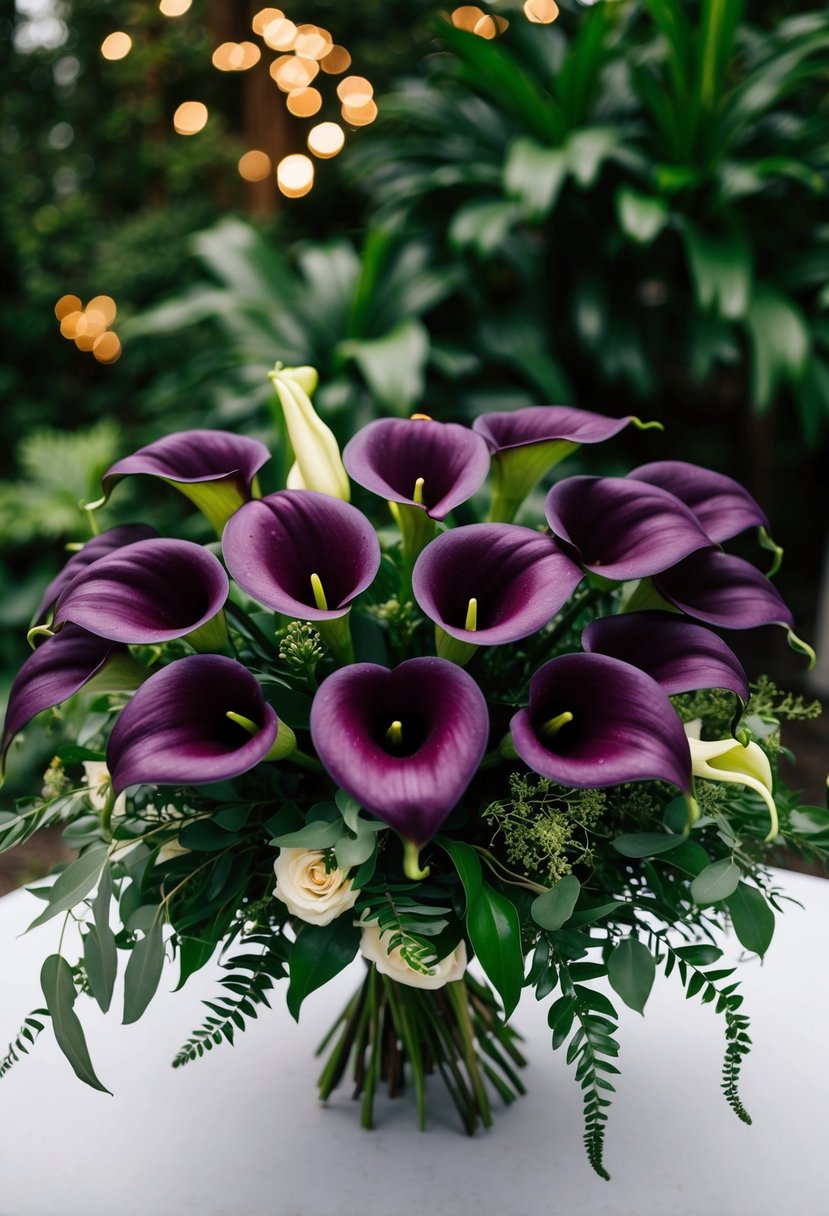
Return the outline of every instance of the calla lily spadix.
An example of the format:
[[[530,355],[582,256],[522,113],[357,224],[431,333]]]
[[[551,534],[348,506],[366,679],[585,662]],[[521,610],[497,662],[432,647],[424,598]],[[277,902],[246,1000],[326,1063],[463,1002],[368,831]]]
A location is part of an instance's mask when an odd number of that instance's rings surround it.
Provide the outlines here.
[[[473,679],[458,666],[439,658],[417,658],[403,662],[392,670],[366,662],[340,669],[326,679],[317,692],[311,708],[310,729],[316,751],[329,774],[368,811],[397,830],[407,844],[407,871],[412,877],[417,871],[417,853],[434,835],[465,792],[485,752],[490,728],[485,698]]]
[[[553,405],[521,408],[514,411],[489,413],[475,419],[472,428],[484,438],[492,454],[494,483],[490,520],[510,522],[525,498],[544,474],[581,445],[607,441],[632,423],[641,429],[662,425],[658,423],[644,423],[631,415],[618,419],[568,406]]]
[[[582,572],[557,546],[551,538],[529,528],[508,524],[473,524],[448,531],[431,542],[419,556],[413,572],[413,591],[418,604],[437,625],[438,653],[453,659],[452,640],[468,646],[502,644],[525,638],[545,626],[560,609],[583,577]]]
[[[585,651],[616,657],[644,671],[670,695],[709,688],[730,689],[745,705],[749,695],[748,681],[741,663],[725,642],[708,629],[673,614],[656,611],[644,611],[595,619],[588,624],[581,635]]]
[[[688,743],[682,725],[664,690],[646,673],[618,659],[593,653],[560,655],[542,666],[531,680],[528,708],[520,710],[511,721],[512,740],[517,753],[532,770],[561,784],[581,788],[598,787],[643,780],[665,780],[681,789],[691,805],[691,767]]]
[[[117,657],[126,658],[128,654],[125,647],[113,641],[93,635],[75,625],[69,624],[53,637],[49,638],[30,655],[19,670],[11,688],[0,748],[0,776],[4,770],[8,749],[15,736],[36,714],[61,704],[77,692]],[[131,679],[125,674],[120,686],[127,689],[135,687],[141,678],[135,663]]]
[[[179,490],[206,516],[219,535],[228,517],[254,493],[256,474],[270,457],[268,450],[260,441],[223,431],[195,429],[171,434],[152,443],[113,464],[102,477],[104,496],[98,503],[89,504],[89,510],[102,505],[109,497],[118,481],[127,475],[143,474],[158,477]]]
[[[187,637],[196,648],[221,644],[222,636],[226,636],[223,616],[218,617],[227,598],[229,585],[226,573],[217,558],[202,546],[186,541],[156,538],[128,544],[102,557],[79,574],[61,594],[55,606],[53,624],[56,629],[71,622],[101,637],[128,644],[151,644]]]
[[[624,478],[577,476],[558,482],[548,493],[545,504],[546,518],[552,532],[584,568],[612,580],[621,581],[645,577],[666,569],[696,550],[710,546],[709,538],[691,510],[673,495],[658,487]]]
[[[310,397],[317,384],[317,374],[314,368],[284,368],[279,363],[269,375],[280,403],[294,458],[289,488],[303,488],[327,494],[347,502],[350,498],[350,485],[335,436],[314,410]]]
[[[258,682],[239,662],[218,655],[196,655],[177,660],[148,678],[123,709],[111,733],[105,756],[115,794],[134,784],[205,784],[234,778],[268,758],[278,738],[280,724],[272,707],[265,701]]]
[[[754,740],[744,744],[732,738],[705,742],[699,738],[700,722],[696,720],[685,724],[685,730],[690,745],[693,775],[707,780],[739,784],[751,789],[761,797],[769,810],[770,828],[765,838],[766,843],[774,840],[779,831],[778,814],[772,791],[772,776],[770,763],[767,755]]]
[[[68,559],[63,568],[47,587],[43,595],[33,618],[36,623],[43,621],[47,616],[50,609],[64,590],[93,562],[112,551],[139,540],[149,539],[158,535],[153,526],[142,524],[130,524],[113,527],[93,537]]]

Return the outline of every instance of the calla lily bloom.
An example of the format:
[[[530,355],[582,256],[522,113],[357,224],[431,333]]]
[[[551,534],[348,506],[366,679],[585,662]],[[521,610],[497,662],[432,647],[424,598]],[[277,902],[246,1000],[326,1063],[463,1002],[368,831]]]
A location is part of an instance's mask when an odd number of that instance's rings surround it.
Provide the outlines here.
[[[227,523],[222,540],[223,554],[231,574],[245,591],[265,606],[292,617],[316,621],[332,620],[348,613],[352,600],[372,583],[379,567],[381,555],[374,527],[358,509],[328,495],[307,490],[284,490],[247,504]]]
[[[618,419],[572,407],[556,405],[519,408],[515,411],[490,413],[474,419],[473,430],[484,438],[492,454],[494,482],[490,520],[511,522],[524,499],[544,474],[582,444],[599,443],[611,438],[631,423],[642,429],[661,425],[657,423],[643,423],[633,415]]]
[[[70,557],[58,575],[50,582],[43,595],[34,616],[34,622],[42,622],[60,595],[79,574],[95,561],[110,552],[131,543],[158,536],[156,530],[151,525],[131,524],[114,527],[92,538]]]
[[[36,714],[61,704],[81,689],[117,655],[127,655],[126,648],[113,641],[93,635],[75,625],[67,625],[63,630],[40,645],[22,665],[11,688],[0,750],[0,773],[4,771],[6,754],[14,737]],[[133,687],[134,683],[126,681],[125,687]]]
[[[110,466],[102,480],[104,498],[89,507],[97,507],[107,500],[117,482],[127,475],[144,474],[158,477],[176,488],[198,507],[220,534],[228,517],[251,496],[257,472],[270,457],[268,450],[260,441],[223,431],[198,429],[171,434],[158,440]]]
[[[769,760],[765,752],[752,740],[745,745],[732,738],[713,741],[703,741],[698,737],[701,723],[698,719],[684,725],[690,748],[694,776],[714,781],[741,784],[759,794],[769,810],[771,825],[765,841],[770,842],[777,836],[779,828],[777,811],[772,792],[772,774]]]
[[[623,581],[649,576],[672,566],[694,551],[711,545],[709,538],[691,510],[676,497],[661,488],[623,478],[578,476],[566,479],[553,486],[546,498],[545,509],[547,521],[554,535],[567,545],[584,568],[612,580]]]
[[[489,731],[486,701],[474,680],[458,666],[439,658],[415,658],[391,670],[366,662],[340,669],[323,681],[312,704],[310,726],[315,749],[329,774],[371,813],[396,829],[413,848],[415,862],[418,848],[429,841],[465,792],[485,752]]]
[[[718,549],[709,547],[692,554],[654,577],[652,584],[663,598],[689,616],[714,626],[731,629],[748,629],[769,624],[779,624],[791,630],[793,626],[793,617],[777,589],[756,567],[741,558],[723,553]]]
[[[313,368],[287,369],[279,366],[269,375],[279,399],[295,460],[290,488],[304,488],[326,494],[347,502],[350,498],[350,486],[335,436],[314,410],[310,396],[317,384],[317,374]]]
[[[753,497],[736,480],[717,472],[682,461],[660,461],[643,465],[627,474],[627,478],[657,486],[673,494],[692,510],[712,542],[717,544],[734,537],[753,526],[768,529],[770,525],[767,517]]]
[[[224,629],[223,616],[216,620],[227,598],[229,586],[227,576],[219,560],[204,547],[187,541],[156,538],[129,544],[100,558],[79,575],[61,594],[55,606],[53,625],[56,629],[70,621],[101,637],[129,644],[153,644],[187,636],[197,648],[220,641]]]
[[[422,610],[439,626],[438,643],[440,649],[442,632],[461,642],[473,645],[503,644],[524,638],[546,625],[559,610],[583,577],[581,570],[560,551],[552,539],[529,528],[507,524],[473,524],[448,531],[431,542],[419,556],[413,572],[413,593]]]
[[[432,519],[440,521],[454,508],[472,497],[486,479],[490,464],[488,449],[483,439],[473,431],[459,424],[438,422],[427,418],[410,419],[386,418],[369,423],[352,438],[344,450],[343,459],[349,474],[360,485],[392,502],[417,507]]]
[[[530,682],[529,707],[521,710],[511,720],[512,739],[516,752],[532,770],[559,783],[580,788],[599,787],[641,780],[664,780],[680,788],[690,799],[691,789],[691,767],[688,742],[679,719],[663,689],[649,675],[616,658],[590,653],[562,655],[543,665]]]
[[[748,681],[741,663],[725,642],[712,632],[683,618],[659,611],[645,611],[595,619],[588,624],[582,633],[582,644],[587,652],[603,654],[620,659],[644,671],[670,695],[702,689],[721,688],[732,691],[745,705],[749,694]]]
[[[122,711],[110,735],[106,759],[116,794],[132,785],[206,784],[239,776],[270,756],[281,728],[274,710],[268,705],[255,678],[237,661],[217,655],[194,655],[176,661],[149,677]]]

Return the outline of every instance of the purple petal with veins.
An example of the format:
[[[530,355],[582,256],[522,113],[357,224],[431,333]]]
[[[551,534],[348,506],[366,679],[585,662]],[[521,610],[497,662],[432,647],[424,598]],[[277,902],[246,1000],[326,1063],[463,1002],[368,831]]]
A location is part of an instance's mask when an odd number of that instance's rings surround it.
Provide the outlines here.
[[[548,493],[545,505],[546,518],[554,535],[571,547],[576,558],[585,568],[610,579],[620,581],[649,576],[674,565],[691,552],[710,545],[710,540],[691,510],[675,496],[660,488],[622,478],[578,476],[559,481]]]
[[[223,480],[229,480],[235,483],[243,500],[249,497],[251,482],[258,471],[270,457],[268,450],[260,441],[219,430],[195,429],[169,435],[151,443],[112,465],[102,479],[105,495],[109,495],[116,482],[131,474],[146,474],[185,484]]]
[[[150,677],[134,695],[122,711],[110,735],[106,758],[116,793],[132,785],[205,784],[229,779],[244,773],[264,759],[278,735],[278,719],[272,707],[266,703],[257,680],[239,663],[223,656],[196,655],[177,660]],[[227,717],[229,711],[245,718],[257,728],[253,735]]]
[[[62,593],[55,606],[54,626],[72,622],[102,637],[130,644],[157,643],[183,637],[215,616],[224,605],[228,592],[228,578],[219,560],[205,548],[188,541],[154,538],[127,545],[102,557],[80,574]]]
[[[586,651],[620,659],[644,671],[670,695],[703,689],[719,688],[733,691],[745,704],[749,695],[748,681],[740,661],[723,640],[709,630],[672,614],[656,611],[644,611],[596,619],[588,624],[582,633],[582,643]]]
[[[617,419],[593,412],[566,406],[552,405],[524,407],[510,412],[495,412],[480,416],[473,423],[473,430],[482,436],[493,453],[527,445],[561,440],[577,444],[589,444],[601,442],[619,434],[633,419],[633,415]]]
[[[222,535],[223,556],[233,577],[246,592],[266,606],[287,615],[308,620],[326,620],[345,615],[353,599],[371,584],[379,567],[381,555],[374,527],[357,508],[325,494],[306,490],[285,490],[243,505],[229,520]],[[318,608],[311,582],[312,573],[318,576],[328,609]]]
[[[710,547],[690,556],[654,578],[654,586],[663,598],[693,618],[715,626],[731,629],[748,629],[769,624],[779,624],[792,629],[794,622],[791,612],[774,585],[763,574],[747,561]]]
[[[753,497],[735,480],[725,475],[705,468],[681,461],[662,461],[646,464],[632,471],[626,476],[662,488],[672,493],[691,509],[712,541],[718,543],[729,539],[754,526],[768,529],[770,525],[767,517]]]
[[[58,575],[51,581],[43,595],[33,619],[37,622],[44,620],[48,611],[62,593],[74,580],[83,571],[94,561],[116,549],[137,541],[158,536],[153,526],[142,524],[131,524],[114,527],[92,538],[78,551],[72,554]]]
[[[31,719],[44,710],[57,706],[79,691],[107,662],[113,654],[125,649],[115,642],[93,635],[74,625],[67,625],[64,629],[41,644],[22,665],[11,687],[0,750],[0,772],[4,765],[6,753],[14,737]]]
[[[433,519],[441,520],[455,507],[472,497],[485,481],[490,467],[489,451],[483,439],[473,431],[461,425],[430,420],[410,420],[387,418],[369,423],[350,440],[343,453],[343,462],[350,477],[365,488],[393,502],[421,505]],[[423,478],[422,503],[415,499],[415,485]]]
[[[548,623],[564,604],[583,577],[581,570],[558,548],[552,539],[529,528],[507,524],[474,524],[454,529],[433,540],[422,552],[412,573],[415,599],[427,615],[453,637],[475,644],[501,644],[527,637]],[[470,602],[475,599],[476,628],[472,630],[465,628]]]
[[[326,679],[315,696],[311,712],[311,734],[318,754],[329,774],[368,810],[418,846],[430,840],[466,790],[484,754],[489,732],[487,704],[475,681],[457,665],[439,658],[416,658],[403,663],[391,670],[372,664],[357,664],[340,669]]]
[[[600,787],[639,780],[665,780],[689,794],[691,789],[691,756],[683,727],[664,690],[644,672],[618,659],[596,654],[573,654],[557,657],[540,668],[530,683],[529,708],[520,710],[511,721],[512,740],[518,754],[532,770],[561,784],[579,788]]]

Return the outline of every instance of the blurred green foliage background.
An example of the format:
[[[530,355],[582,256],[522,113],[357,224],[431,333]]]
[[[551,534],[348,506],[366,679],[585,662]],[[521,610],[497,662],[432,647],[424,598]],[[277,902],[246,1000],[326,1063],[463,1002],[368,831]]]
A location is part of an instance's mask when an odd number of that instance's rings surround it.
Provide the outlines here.
[[[210,58],[221,41],[249,39],[256,5],[234,0],[197,0],[175,20],[134,0],[5,0],[0,21],[0,248],[7,286],[0,299],[0,695],[25,655],[25,627],[43,585],[88,528],[77,503],[97,497],[100,474],[113,460],[161,434],[195,425],[224,425],[275,442],[266,372],[277,359],[320,369],[319,407],[343,439],[377,411],[467,420],[488,409],[557,402],[661,420],[668,436],[627,435],[590,461],[594,473],[670,456],[706,464],[742,479],[771,514],[788,554],[779,583],[809,634],[829,513],[823,482],[829,415],[829,14],[823,6],[731,0],[564,0],[554,24],[530,24],[518,4],[497,0],[484,8],[510,23],[494,40],[455,27],[433,1],[288,0],[286,16],[326,27],[375,86],[379,120],[350,134],[343,154],[317,163],[314,189],[303,199],[284,200],[271,181],[244,184],[235,168],[242,151],[259,146],[275,159],[303,148],[310,122],[290,117],[268,71],[272,50],[248,73],[220,73]],[[114,296],[124,357],[105,367],[60,337],[53,308],[63,294]],[[190,526],[162,492],[142,486],[119,491],[105,524],[147,516],[182,536]],[[204,100],[211,117],[198,136],[176,136],[171,115],[182,100]],[[118,28],[134,39],[129,55],[113,63],[100,56],[101,41]],[[326,79],[321,120],[340,117],[334,78]]]

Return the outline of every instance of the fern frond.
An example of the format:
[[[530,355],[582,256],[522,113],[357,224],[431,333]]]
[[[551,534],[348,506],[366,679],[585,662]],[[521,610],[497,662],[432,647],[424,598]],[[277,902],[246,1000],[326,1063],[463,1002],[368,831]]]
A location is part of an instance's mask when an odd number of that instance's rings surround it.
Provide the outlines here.
[[[227,995],[220,995],[215,1000],[202,1002],[212,1012],[180,1049],[172,1061],[174,1069],[194,1060],[224,1041],[234,1043],[234,1028],[244,1032],[246,1021],[258,1017],[257,1007],[270,1007],[268,996],[277,980],[284,978],[287,974],[285,963],[288,955],[288,945],[278,934],[262,933],[245,938],[245,945],[262,946],[261,952],[236,955],[222,965],[228,973],[218,981]]]
[[[25,1019],[17,1037],[10,1043],[7,1053],[0,1061],[0,1080],[5,1076],[19,1059],[21,1055],[27,1055],[44,1027],[44,1020],[50,1016],[46,1008],[40,1008],[32,1011]]]
[[[365,889],[355,909],[363,920],[377,922],[381,938],[390,933],[387,945],[388,952],[398,948],[404,961],[414,970],[426,974],[439,957],[430,939],[442,932],[450,922],[445,918],[452,911],[449,907],[421,903],[399,887],[392,888],[385,885]]]

